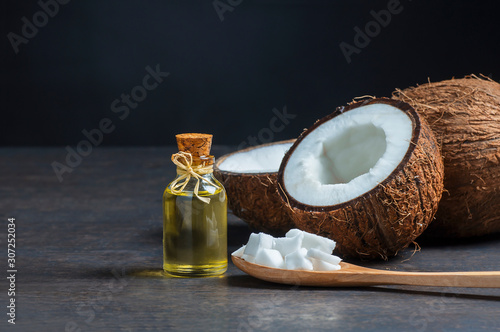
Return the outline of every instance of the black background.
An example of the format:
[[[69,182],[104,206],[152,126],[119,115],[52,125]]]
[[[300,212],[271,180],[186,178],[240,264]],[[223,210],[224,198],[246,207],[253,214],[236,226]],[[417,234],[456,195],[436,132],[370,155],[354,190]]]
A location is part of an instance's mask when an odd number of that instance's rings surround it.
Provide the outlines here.
[[[238,145],[254,135],[259,142],[296,137],[306,127],[335,108],[363,95],[389,96],[396,87],[403,88],[421,83],[481,73],[498,81],[500,77],[500,21],[497,1],[436,1],[400,0],[402,12],[391,16],[391,22],[370,40],[369,44],[347,62],[339,46],[343,42],[353,45],[356,26],[364,30],[367,23],[374,20],[370,12],[386,9],[390,1],[276,1],[233,1],[232,11],[224,11],[222,22],[211,1],[175,1],[73,0],[59,8],[59,12],[15,53],[7,36],[10,31],[21,36],[24,16],[32,23],[34,14],[42,9],[36,1],[4,0],[1,12],[2,27],[1,58],[1,119],[0,146],[74,146],[85,138],[81,130],[97,128],[101,119],[110,118],[116,130],[103,136],[102,145],[166,145],[175,143],[173,135],[182,132],[206,132],[214,134],[214,144]],[[122,120],[110,110],[112,102],[142,82],[147,66],[157,66],[171,74]],[[274,115],[273,108],[281,111],[285,105],[288,113],[296,115],[282,131],[273,133],[272,137],[263,135]]]

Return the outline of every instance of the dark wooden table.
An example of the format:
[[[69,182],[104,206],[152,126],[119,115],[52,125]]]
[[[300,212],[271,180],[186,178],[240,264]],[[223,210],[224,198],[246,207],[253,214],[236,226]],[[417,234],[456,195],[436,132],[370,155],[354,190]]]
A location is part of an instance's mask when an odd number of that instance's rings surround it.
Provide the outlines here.
[[[1,331],[152,331],[171,330],[188,331],[233,330],[241,331],[310,330],[320,329],[346,331],[374,330],[389,331],[485,331],[500,330],[500,289],[478,289],[386,286],[382,287],[331,289],[286,286],[268,283],[252,278],[231,265],[223,278],[185,279],[168,278],[161,275],[162,253],[162,228],[161,199],[164,188],[173,177],[175,170],[169,159],[174,148],[97,148],[59,182],[51,166],[52,161],[64,162],[66,151],[61,147],[57,148],[0,148],[0,211],[1,215],[0,242],[3,271],[0,285]],[[416,271],[500,270],[500,236],[492,236],[475,240],[439,243],[419,240],[422,250],[415,253],[409,248],[387,262],[360,263],[384,269]],[[8,218],[16,218],[16,326],[8,323],[7,246]],[[250,231],[242,221],[229,215],[229,250],[233,251],[247,241]],[[215,146],[213,151],[216,156],[229,152],[231,148]]]

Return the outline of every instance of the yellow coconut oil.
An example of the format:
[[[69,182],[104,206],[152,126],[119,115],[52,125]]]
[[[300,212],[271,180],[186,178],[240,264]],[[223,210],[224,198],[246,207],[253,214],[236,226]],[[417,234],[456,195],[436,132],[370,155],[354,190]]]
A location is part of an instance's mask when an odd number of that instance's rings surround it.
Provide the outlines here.
[[[172,276],[183,277],[205,277],[223,274],[227,268],[227,197],[224,188],[214,176],[212,170],[213,156],[198,156],[191,151],[183,154],[176,160],[172,159],[177,166],[177,178],[166,187],[163,197],[163,268],[166,273]]]

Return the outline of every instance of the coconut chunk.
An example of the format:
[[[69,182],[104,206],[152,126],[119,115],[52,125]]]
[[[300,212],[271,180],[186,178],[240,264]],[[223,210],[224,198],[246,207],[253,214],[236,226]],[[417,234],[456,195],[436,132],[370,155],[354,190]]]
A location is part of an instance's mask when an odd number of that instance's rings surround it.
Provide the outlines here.
[[[332,264],[326,262],[321,260],[315,259],[311,259],[313,266],[314,270],[317,271],[330,271],[339,270],[341,269],[340,265]]]
[[[273,268],[283,268],[285,267],[285,263],[282,255],[278,250],[272,249],[267,249],[263,248],[258,250],[257,254],[255,257],[254,263],[266,266]]]
[[[316,249],[323,252],[328,255],[332,253],[336,246],[336,242],[328,238],[321,236],[316,235],[308,232],[303,232],[304,236],[302,243],[302,248],[308,249]]]
[[[287,237],[294,237],[298,235],[303,233],[303,231],[299,229],[295,228],[291,229],[284,235]]]
[[[306,257],[307,253],[307,249],[302,248],[298,250],[285,256],[285,264],[287,269],[294,270],[309,270],[309,271],[313,270],[313,266],[312,262],[308,259]]]
[[[327,254],[331,254],[335,248],[336,242],[326,237],[321,236],[307,232],[295,228],[288,231],[285,235],[286,238],[296,238],[301,235],[301,240],[300,247],[302,248],[309,249],[314,248],[322,251]]]
[[[244,245],[238,249],[231,254],[233,256],[238,257],[242,257],[242,256],[244,253],[244,251],[246,247],[246,245]]]
[[[255,256],[246,254],[244,254],[240,257],[244,260],[248,262],[253,263],[255,262]]]
[[[248,255],[255,256],[257,255],[258,249],[272,249],[274,244],[274,239],[271,235],[267,234],[260,232],[262,233],[252,233],[249,238],[249,240],[244,250],[244,254]]]
[[[295,251],[299,250],[302,246],[302,242],[304,238],[304,236],[303,232],[301,232],[292,237],[287,237],[275,238],[274,249],[275,249],[282,253],[283,257]]]
[[[320,250],[315,248],[312,248],[307,251],[307,255],[306,257],[312,260],[313,259],[320,260],[333,265],[338,265],[341,261],[342,260],[340,257],[329,254],[326,253]]]

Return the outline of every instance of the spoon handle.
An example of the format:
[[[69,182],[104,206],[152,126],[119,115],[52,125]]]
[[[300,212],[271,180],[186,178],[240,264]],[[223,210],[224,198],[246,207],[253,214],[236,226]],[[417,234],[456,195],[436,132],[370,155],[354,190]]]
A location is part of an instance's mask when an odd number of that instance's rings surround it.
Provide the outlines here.
[[[352,264],[343,262],[340,263],[341,269],[336,271],[324,272],[289,270],[271,268],[247,262],[240,258],[232,256],[233,263],[241,270],[257,278],[271,282],[294,285],[328,287],[350,287],[384,285],[414,285],[425,286],[460,287],[500,288],[500,271],[451,272],[420,272],[390,271],[367,268]]]
[[[349,279],[353,286],[370,285],[411,285],[430,286],[453,287],[468,287],[491,288],[500,288],[500,271],[462,272],[406,272],[394,271],[372,270],[366,269],[370,271],[360,271],[357,273],[353,273]]]

